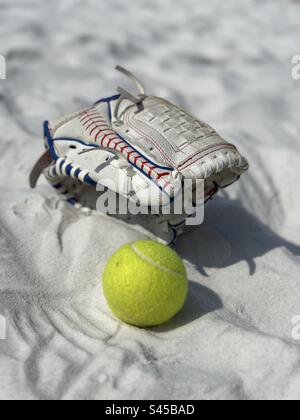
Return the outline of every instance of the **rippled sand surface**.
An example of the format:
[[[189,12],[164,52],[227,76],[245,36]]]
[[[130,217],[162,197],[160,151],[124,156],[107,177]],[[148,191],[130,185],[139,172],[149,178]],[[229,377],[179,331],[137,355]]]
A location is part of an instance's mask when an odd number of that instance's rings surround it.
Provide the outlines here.
[[[299,112],[300,82],[291,78],[292,56],[300,54],[299,1],[222,0],[163,0],[100,1],[92,0],[0,0],[0,53],[7,58],[7,80],[0,80],[0,312],[7,325],[6,340],[0,340],[0,399],[275,399],[299,398],[300,380],[300,344],[293,321],[300,312],[300,187],[299,183],[300,129]],[[53,192],[43,180],[33,192],[28,185],[29,171],[43,149],[42,122],[86,106],[100,97],[110,95],[123,80],[113,69],[117,63],[127,67],[144,80],[149,92],[167,97],[213,125],[221,134],[235,143],[250,160],[252,170],[238,183],[206,206],[206,222],[194,232],[181,238],[176,247],[186,262],[191,286],[188,301],[182,313],[167,325],[146,332],[120,323],[111,316],[102,295],[101,274],[108,257],[123,243],[141,238],[140,234],[111,220],[79,215],[71,208],[59,204]]]

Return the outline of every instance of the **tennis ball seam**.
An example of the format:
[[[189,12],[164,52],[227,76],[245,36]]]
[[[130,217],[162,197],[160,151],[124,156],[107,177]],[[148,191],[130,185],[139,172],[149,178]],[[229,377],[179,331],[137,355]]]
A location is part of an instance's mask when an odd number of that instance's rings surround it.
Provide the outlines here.
[[[130,246],[133,252],[139,257],[146,262],[152,265],[160,270],[162,270],[168,273],[174,274],[180,276],[184,275],[183,274],[177,271],[171,269],[167,267],[161,265],[156,262],[149,257],[145,255],[137,249],[134,243],[133,242]]]

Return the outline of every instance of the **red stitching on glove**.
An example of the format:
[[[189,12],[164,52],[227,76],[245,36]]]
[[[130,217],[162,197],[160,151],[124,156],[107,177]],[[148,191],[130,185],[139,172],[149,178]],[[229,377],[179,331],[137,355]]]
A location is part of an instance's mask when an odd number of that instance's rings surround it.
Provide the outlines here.
[[[90,135],[92,135],[95,130],[105,128],[109,128],[107,129],[111,130],[110,126],[106,125],[108,124],[104,124],[100,125],[98,124],[91,130]]]
[[[153,172],[157,181],[170,174],[165,172],[160,173],[161,169],[154,165],[150,166],[149,162],[143,161],[143,157],[139,154],[136,156],[131,156],[135,153],[139,153],[134,150],[126,143],[119,138],[121,137],[116,137],[116,133],[112,129],[107,123],[103,116],[99,111],[91,109],[91,110],[85,112],[85,114],[79,119],[87,131],[91,129],[89,133],[91,137],[94,131],[98,129],[98,131],[94,138],[96,143],[98,141],[100,136],[102,135],[100,142],[103,147],[109,148],[112,142],[119,140],[119,142],[115,142],[112,147],[116,150],[120,151],[124,156],[126,148],[132,149],[131,151],[126,153],[127,160],[132,162],[137,166],[139,162],[141,162],[139,165],[146,175],[145,166],[148,170],[148,176],[152,177]],[[104,146],[104,143],[107,138],[110,138],[106,146]],[[171,183],[167,183],[168,185]]]

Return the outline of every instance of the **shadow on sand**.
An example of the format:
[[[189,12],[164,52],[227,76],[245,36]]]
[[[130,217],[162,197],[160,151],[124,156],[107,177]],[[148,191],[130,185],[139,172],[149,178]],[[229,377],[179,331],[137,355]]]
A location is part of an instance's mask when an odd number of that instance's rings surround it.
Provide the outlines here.
[[[277,248],[285,249],[290,256],[300,256],[300,246],[292,243],[281,237],[274,232],[241,206],[239,202],[225,198],[215,200],[206,213],[204,224],[198,227],[195,231],[181,237],[176,245],[177,252],[185,259],[198,268],[201,273],[205,275],[205,267],[218,268],[224,268],[235,264],[244,261],[248,263],[250,275],[254,275],[256,271],[256,259]]]
[[[222,308],[223,306],[222,302],[218,295],[208,288],[201,285],[193,281],[189,281],[189,292],[186,303],[183,309],[173,320],[166,324],[155,328],[153,330],[158,333],[167,332],[184,326],[191,323],[196,320],[204,316],[209,313],[214,312]]]
[[[213,204],[206,213],[205,223],[192,232],[181,237],[176,244],[176,251],[185,259],[197,268],[202,275],[208,276],[204,267],[219,268],[225,268],[236,264],[242,261],[247,261],[249,268],[249,277],[256,273],[256,259],[277,248],[281,248],[287,252],[287,257],[292,259],[300,255],[300,246],[292,243],[279,236],[255,217],[245,210],[238,201],[234,201],[222,198],[214,200]],[[195,282],[190,282],[190,290],[186,305],[179,315],[167,324],[155,329],[155,332],[165,332],[173,330],[188,324],[211,312],[221,309],[223,305],[219,296],[210,289]]]

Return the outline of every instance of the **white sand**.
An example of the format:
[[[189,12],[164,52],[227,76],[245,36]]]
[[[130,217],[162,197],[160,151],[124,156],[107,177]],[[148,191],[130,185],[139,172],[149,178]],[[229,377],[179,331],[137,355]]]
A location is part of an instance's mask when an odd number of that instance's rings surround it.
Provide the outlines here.
[[[300,314],[300,189],[299,176],[300,130],[299,113],[300,83],[291,79],[291,57],[300,53],[299,2],[288,0],[209,0],[137,0],[125,1],[71,0],[0,0],[0,51],[8,60],[8,79],[0,83],[0,311],[7,318],[7,339],[0,341],[0,399],[156,399],[271,399],[300,398],[300,342],[292,338],[292,318]],[[100,217],[84,217],[68,206],[60,204],[50,187],[43,180],[35,192],[28,188],[28,175],[32,165],[42,151],[41,126],[43,120],[76,110],[103,96],[114,93],[115,85],[123,80],[112,69],[116,63],[129,67],[145,80],[149,92],[162,95],[191,110],[237,144],[251,162],[251,170],[240,183],[228,190],[207,206],[205,224],[196,231],[180,240],[176,248],[185,259],[191,284],[190,293],[185,310],[168,325],[148,331],[136,329],[120,323],[112,317],[102,296],[101,273],[108,256],[123,243],[140,238],[140,234]]]

